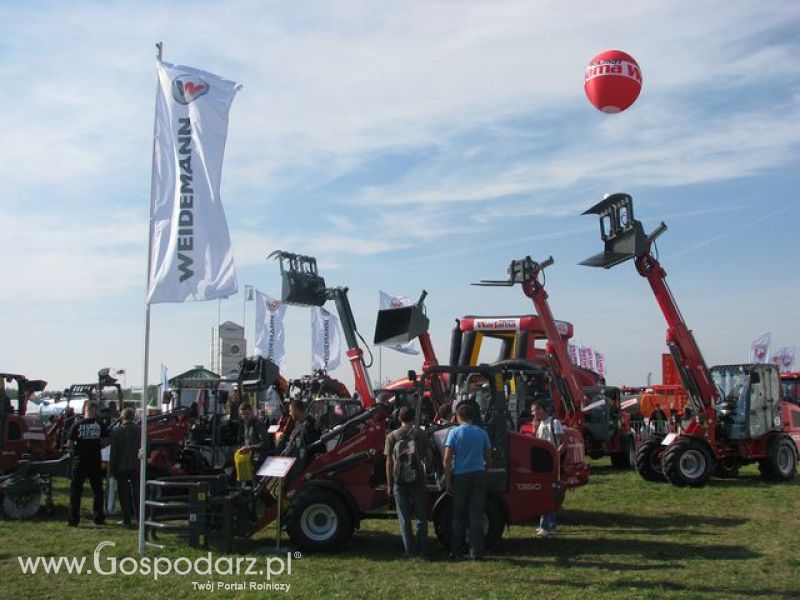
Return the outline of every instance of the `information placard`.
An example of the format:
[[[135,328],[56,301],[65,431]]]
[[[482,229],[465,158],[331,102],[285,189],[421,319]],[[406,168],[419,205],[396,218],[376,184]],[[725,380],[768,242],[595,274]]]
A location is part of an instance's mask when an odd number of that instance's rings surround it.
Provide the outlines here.
[[[258,470],[257,475],[260,477],[268,477],[285,478],[296,460],[296,458],[290,457],[267,457]]]

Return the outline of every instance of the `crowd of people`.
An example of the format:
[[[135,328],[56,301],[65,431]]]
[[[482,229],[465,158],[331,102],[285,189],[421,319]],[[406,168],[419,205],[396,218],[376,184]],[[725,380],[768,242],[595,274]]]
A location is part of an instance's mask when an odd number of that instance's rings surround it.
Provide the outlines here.
[[[446,405],[436,414],[435,423],[455,425],[447,429],[442,458],[443,487],[452,497],[452,521],[450,525],[450,558],[458,561],[467,556],[472,560],[482,560],[485,548],[484,516],[487,497],[487,471],[492,465],[491,443],[486,430],[475,423],[481,418],[475,402],[462,402],[454,407]],[[140,452],[140,430],[135,420],[135,411],[129,407],[122,411],[119,425],[110,432],[97,416],[98,407],[94,401],[85,404],[84,418],[74,425],[69,434],[69,444],[74,456],[70,498],[69,526],[77,526],[80,521],[80,504],[85,481],[89,480],[93,495],[93,517],[96,524],[105,523],[101,447],[110,442],[109,473],[117,482],[122,518],[120,525],[130,527],[138,516]],[[396,414],[400,426],[387,435],[384,448],[386,491],[394,503],[402,537],[404,558],[428,558],[428,522],[429,512],[426,473],[435,470],[434,461],[438,460],[430,435],[416,425],[416,414],[411,406],[402,406]],[[287,477],[290,481],[304,469],[313,456],[321,430],[302,399],[296,398],[288,402],[288,418],[281,422],[277,432],[270,433],[250,403],[243,402],[237,406],[239,429],[239,445],[234,461],[238,481],[245,486],[255,481],[258,468],[269,456],[294,457],[296,461]],[[546,402],[538,400],[531,405],[532,430],[536,436],[553,444],[560,454],[565,451],[562,423],[548,414]],[[557,527],[556,513],[541,515],[537,535],[545,537],[551,535]]]

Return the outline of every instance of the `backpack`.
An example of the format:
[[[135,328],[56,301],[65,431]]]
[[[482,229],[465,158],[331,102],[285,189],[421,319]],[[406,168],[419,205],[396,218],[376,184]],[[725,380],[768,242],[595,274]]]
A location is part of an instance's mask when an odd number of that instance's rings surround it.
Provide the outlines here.
[[[410,485],[422,483],[424,478],[424,473],[423,466],[418,454],[418,450],[416,442],[416,428],[412,427],[406,434],[398,439],[393,448],[394,474],[395,483],[402,485]]]

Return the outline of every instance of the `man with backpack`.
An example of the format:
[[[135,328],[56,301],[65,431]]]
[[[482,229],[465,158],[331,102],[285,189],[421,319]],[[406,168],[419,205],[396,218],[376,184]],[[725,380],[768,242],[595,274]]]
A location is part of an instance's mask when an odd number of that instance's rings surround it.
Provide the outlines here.
[[[428,516],[427,495],[425,484],[425,463],[429,458],[430,448],[426,434],[414,425],[415,413],[413,409],[406,406],[399,410],[400,427],[387,436],[385,444],[387,494],[391,494],[394,498],[404,546],[404,558],[411,558],[418,553],[421,558],[427,559]],[[412,533],[411,520],[412,512],[417,521],[416,537]]]

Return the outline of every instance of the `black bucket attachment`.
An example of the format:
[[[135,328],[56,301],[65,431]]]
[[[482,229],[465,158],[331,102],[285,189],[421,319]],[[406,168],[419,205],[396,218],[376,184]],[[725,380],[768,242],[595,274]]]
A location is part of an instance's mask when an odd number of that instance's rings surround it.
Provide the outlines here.
[[[383,309],[378,312],[374,339],[374,343],[379,345],[390,344],[404,344],[427,332],[429,327],[429,320],[423,311],[423,302],[427,292],[423,292],[417,304],[404,307]]]
[[[312,257],[280,251],[274,251],[269,257],[276,257],[280,264],[282,279],[282,292],[281,299],[283,303],[302,306],[323,306],[328,298],[324,278],[318,275],[316,259]]]
[[[634,218],[632,198],[629,194],[618,193],[609,196],[599,203],[587,210],[583,214],[596,214],[600,216],[601,238],[605,244],[604,251],[580,263],[585,266],[601,267],[608,269],[627,260],[643,256],[648,250],[647,240],[641,223]]]

